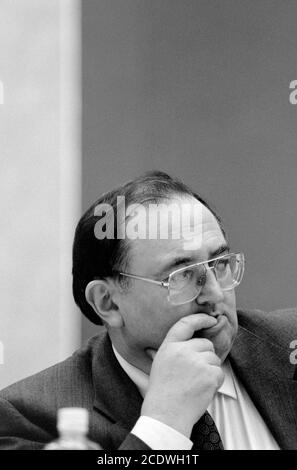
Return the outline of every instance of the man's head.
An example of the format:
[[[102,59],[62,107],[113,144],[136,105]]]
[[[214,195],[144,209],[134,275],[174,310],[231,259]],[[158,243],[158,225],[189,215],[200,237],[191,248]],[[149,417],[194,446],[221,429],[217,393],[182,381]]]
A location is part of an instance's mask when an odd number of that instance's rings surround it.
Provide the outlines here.
[[[127,273],[157,281],[166,281],[171,272],[179,268],[212,259],[229,251],[225,233],[220,220],[208,203],[181,182],[161,172],[151,172],[117,189],[102,196],[87,212],[79,222],[76,232],[73,249],[73,286],[74,298],[84,314],[95,323],[104,323],[115,346],[129,362],[146,371],[149,371],[150,362],[147,349],[158,349],[171,326],[182,317],[192,314],[206,313],[221,319],[215,327],[198,333],[213,342],[218,355],[224,360],[230,349],[237,331],[237,320],[234,290],[222,290],[212,269],[207,269],[205,279],[198,296],[185,303],[176,304],[168,294],[168,287],[156,283],[128,277],[119,273]],[[133,239],[127,237],[127,230],[131,215],[119,218],[117,203],[120,197],[124,200],[126,209],[135,203],[135,207],[154,208],[151,214],[155,222],[154,211],[157,210],[160,223],[159,233],[166,220],[169,237],[165,238],[159,235],[151,237],[150,227],[145,228],[144,237]],[[168,206],[176,208],[181,217],[168,217]],[[105,228],[105,233],[109,233],[109,238],[95,235],[98,224],[101,229]],[[182,216],[185,207],[199,216],[188,218]],[[144,219],[139,218],[141,212],[134,219],[134,230]],[[97,208],[103,204],[111,209],[103,213]],[[104,216],[105,225],[101,224]]]

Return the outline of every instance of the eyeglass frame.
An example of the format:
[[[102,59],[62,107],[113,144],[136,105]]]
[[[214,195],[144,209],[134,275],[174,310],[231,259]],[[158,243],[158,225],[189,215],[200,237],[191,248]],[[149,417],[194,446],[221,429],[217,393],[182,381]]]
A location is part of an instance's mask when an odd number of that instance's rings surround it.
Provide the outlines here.
[[[245,263],[245,259],[244,255],[241,251],[240,253],[227,253],[219,256],[212,259],[196,263],[179,268],[171,272],[164,280],[158,281],[154,279],[128,273],[120,272],[116,272],[120,275],[134,279],[149,282],[160,286],[168,289],[168,301],[170,302],[169,298],[170,296],[169,285],[170,287],[170,277],[175,274],[184,270],[188,268],[197,267],[195,266],[203,265],[205,269],[205,282],[201,286],[200,292],[198,290],[197,296],[192,299],[182,303],[183,304],[175,304],[180,305],[188,303],[192,301],[197,298],[205,284],[207,276],[206,275],[207,271],[215,268],[215,266],[206,266],[204,265],[213,262],[219,260],[227,256],[237,255],[241,255],[242,267],[243,271],[239,282],[233,286],[228,288],[223,288],[220,286],[222,291],[226,292],[227,291],[232,290],[239,285],[242,279],[244,272]],[[214,274],[217,279],[216,275]]]

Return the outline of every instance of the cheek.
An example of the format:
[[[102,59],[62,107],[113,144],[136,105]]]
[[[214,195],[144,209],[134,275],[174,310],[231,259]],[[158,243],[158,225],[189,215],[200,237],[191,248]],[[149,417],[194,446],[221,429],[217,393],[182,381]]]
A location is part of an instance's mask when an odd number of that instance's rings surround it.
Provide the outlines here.
[[[225,292],[225,297],[224,302],[226,306],[227,309],[231,312],[236,312],[236,298],[234,290],[233,291],[229,291]]]
[[[133,295],[127,295],[124,304],[123,313],[126,329],[133,337],[137,337],[141,341],[149,340],[159,347],[171,327],[181,318],[189,314],[190,303],[188,306],[177,307],[173,306],[168,302],[166,294],[161,293],[157,292],[150,293],[148,292],[138,292]]]
[[[163,318],[162,311],[162,304],[158,298],[158,295],[150,295],[149,289],[148,292],[138,291],[127,294],[121,307],[121,312],[124,318],[126,328],[132,331],[137,331],[142,336],[144,336],[155,328],[157,329]],[[161,312],[158,315],[157,312]]]
[[[236,301],[235,296],[233,296],[228,304],[228,312],[229,320],[232,330],[232,334],[235,335],[236,335],[238,327],[238,321],[236,307]]]

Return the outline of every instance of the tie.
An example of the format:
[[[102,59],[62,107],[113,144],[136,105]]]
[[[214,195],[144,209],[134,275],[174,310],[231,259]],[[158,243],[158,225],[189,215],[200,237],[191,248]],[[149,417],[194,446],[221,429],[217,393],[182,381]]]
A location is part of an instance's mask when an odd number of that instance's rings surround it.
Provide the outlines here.
[[[195,425],[194,425],[191,438],[194,444],[193,445],[192,450],[224,450],[223,444],[217,428],[213,419],[210,414],[206,411]]]

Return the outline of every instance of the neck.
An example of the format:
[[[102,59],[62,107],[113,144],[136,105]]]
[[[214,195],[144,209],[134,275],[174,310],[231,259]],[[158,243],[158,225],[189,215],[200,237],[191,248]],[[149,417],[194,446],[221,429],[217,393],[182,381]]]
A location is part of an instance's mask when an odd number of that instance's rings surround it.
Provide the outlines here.
[[[110,328],[108,331],[113,346],[120,355],[130,364],[144,372],[145,374],[149,375],[151,370],[152,360],[145,351],[145,349],[141,349],[137,344],[133,346],[128,347],[126,341],[123,340],[122,336],[116,334]]]

